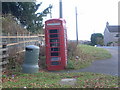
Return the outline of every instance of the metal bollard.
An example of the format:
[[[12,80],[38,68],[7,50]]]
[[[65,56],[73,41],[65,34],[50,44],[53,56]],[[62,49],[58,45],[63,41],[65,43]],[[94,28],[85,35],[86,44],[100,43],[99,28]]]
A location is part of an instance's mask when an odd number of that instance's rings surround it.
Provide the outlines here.
[[[38,62],[39,54],[39,47],[34,45],[29,45],[25,47],[27,48],[26,49],[24,62],[22,68],[22,72],[25,73],[37,73],[39,70]]]

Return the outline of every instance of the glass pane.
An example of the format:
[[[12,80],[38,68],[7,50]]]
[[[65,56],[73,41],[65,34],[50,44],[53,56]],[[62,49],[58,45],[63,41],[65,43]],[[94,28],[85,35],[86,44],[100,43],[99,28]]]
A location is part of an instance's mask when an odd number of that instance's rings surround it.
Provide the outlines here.
[[[51,61],[56,61],[60,60],[60,57],[51,57]]]
[[[60,51],[60,48],[51,48],[51,51]]]
[[[53,34],[49,36],[51,37],[49,38],[55,38],[60,36],[57,34]]]
[[[51,56],[59,56],[59,53],[58,52],[55,52],[51,53]]]
[[[50,39],[50,42],[59,42],[59,39]]]
[[[54,43],[49,45],[51,46],[49,47],[57,47],[61,45],[58,43]]]
[[[51,62],[51,65],[59,65],[60,63],[56,61],[57,62]]]
[[[54,30],[49,30],[49,33],[56,33],[60,32],[56,29],[52,29]]]

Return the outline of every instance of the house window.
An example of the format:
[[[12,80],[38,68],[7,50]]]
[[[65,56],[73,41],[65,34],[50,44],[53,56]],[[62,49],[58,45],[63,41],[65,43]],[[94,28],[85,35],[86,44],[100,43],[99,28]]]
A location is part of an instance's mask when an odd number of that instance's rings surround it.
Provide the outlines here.
[[[116,34],[115,37],[120,37],[120,34]]]

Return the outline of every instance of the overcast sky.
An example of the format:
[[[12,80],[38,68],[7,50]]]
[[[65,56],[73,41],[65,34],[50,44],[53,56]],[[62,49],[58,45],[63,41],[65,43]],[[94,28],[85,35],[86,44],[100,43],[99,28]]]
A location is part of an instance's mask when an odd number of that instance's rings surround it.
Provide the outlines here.
[[[76,38],[76,27],[75,11],[75,7],[77,7],[78,15],[78,26],[79,40],[90,40],[91,34],[94,33],[103,33],[106,25],[107,20],[108,21],[110,25],[118,25],[118,4],[119,0],[62,0],[63,4],[63,17],[66,21],[67,26],[68,38],[68,39],[75,40]],[[40,12],[51,4],[53,5],[52,12],[52,18],[59,18],[59,0],[38,0],[36,1],[43,2],[42,6],[40,6],[40,10],[37,11]],[[43,19],[45,20],[50,19],[50,15]]]

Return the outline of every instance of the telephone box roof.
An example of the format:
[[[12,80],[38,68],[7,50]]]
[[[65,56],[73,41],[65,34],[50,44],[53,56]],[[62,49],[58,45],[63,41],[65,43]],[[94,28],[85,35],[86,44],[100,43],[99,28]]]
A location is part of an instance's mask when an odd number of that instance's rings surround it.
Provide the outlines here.
[[[61,18],[56,18],[52,19],[49,19],[44,22],[48,21],[52,21],[54,20],[63,21],[65,23],[66,23],[65,19]]]

